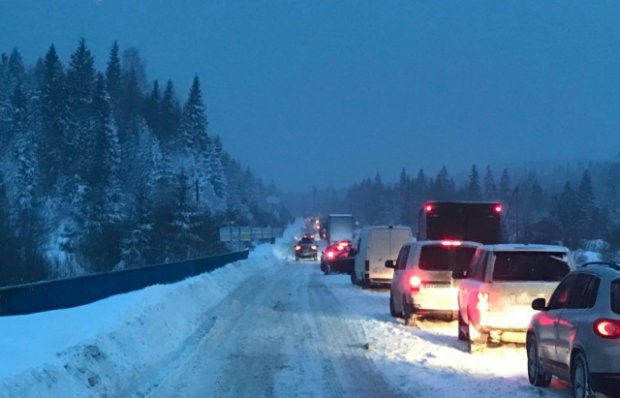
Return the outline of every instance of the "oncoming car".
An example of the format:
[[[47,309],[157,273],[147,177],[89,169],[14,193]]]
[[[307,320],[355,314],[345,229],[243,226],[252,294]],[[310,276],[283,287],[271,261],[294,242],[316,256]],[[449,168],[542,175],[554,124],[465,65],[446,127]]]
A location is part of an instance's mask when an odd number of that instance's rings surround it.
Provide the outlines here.
[[[302,258],[306,259],[310,259],[317,260],[318,256],[318,246],[316,242],[313,237],[305,236],[295,244],[295,258],[297,261]]]
[[[543,297],[532,301],[532,309],[540,311],[531,319],[527,336],[528,378],[532,385],[545,387],[549,385],[553,375],[571,382],[574,397],[592,397],[596,391],[616,397],[620,396],[620,266],[610,263],[587,263],[565,277],[557,287],[548,302]]]

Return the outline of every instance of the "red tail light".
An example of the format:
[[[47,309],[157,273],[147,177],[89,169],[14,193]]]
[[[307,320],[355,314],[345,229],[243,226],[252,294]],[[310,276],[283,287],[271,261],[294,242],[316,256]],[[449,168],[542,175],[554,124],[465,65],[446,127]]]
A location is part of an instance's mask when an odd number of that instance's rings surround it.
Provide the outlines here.
[[[298,246],[295,246],[295,250],[297,251],[301,250],[301,246],[300,245],[296,245]]]
[[[425,206],[425,210],[428,214],[429,213],[433,210],[433,206],[430,204],[426,204]]]
[[[595,322],[593,326],[594,328],[594,332],[601,337],[609,339],[616,339],[620,338],[620,321],[616,320],[606,319],[600,319]]]
[[[481,312],[485,312],[489,310],[489,297],[488,293],[480,292],[477,295],[477,301],[478,299],[477,305],[477,309]]]
[[[411,289],[415,291],[419,290],[422,284],[422,282],[419,276],[415,275],[409,278],[409,285]]]
[[[500,204],[496,204],[494,207],[494,211],[499,214],[499,213],[503,212],[501,211],[503,210],[501,205]]]
[[[313,245],[311,246],[312,250],[316,250],[319,248],[315,245]]]
[[[443,240],[445,241],[441,241],[441,245],[444,246],[461,246],[462,244],[462,242],[461,241]]]
[[[326,254],[328,259],[333,259],[335,257],[335,253],[332,251],[328,251]]]

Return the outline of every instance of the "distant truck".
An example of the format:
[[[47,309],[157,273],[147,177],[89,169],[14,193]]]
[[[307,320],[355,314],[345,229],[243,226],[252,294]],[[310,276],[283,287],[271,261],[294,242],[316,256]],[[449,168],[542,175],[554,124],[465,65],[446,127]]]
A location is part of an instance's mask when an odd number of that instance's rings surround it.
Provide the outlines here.
[[[329,214],[327,219],[326,234],[326,239],[329,245],[338,241],[344,240],[353,241],[353,218],[351,214]]]
[[[425,203],[419,213],[418,222],[418,240],[455,240],[479,242],[485,244],[494,244],[502,242],[501,220],[502,206],[499,202],[464,202],[430,201]]]

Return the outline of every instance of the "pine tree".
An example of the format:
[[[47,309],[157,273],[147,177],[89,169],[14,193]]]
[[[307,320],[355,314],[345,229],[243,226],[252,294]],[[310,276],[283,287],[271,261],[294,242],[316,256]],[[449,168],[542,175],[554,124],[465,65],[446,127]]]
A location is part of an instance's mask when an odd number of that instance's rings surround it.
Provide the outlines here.
[[[77,174],[84,180],[88,161],[82,148],[87,148],[92,146],[92,138],[89,134],[90,122],[90,109],[95,79],[94,58],[89,50],[86,46],[85,40],[81,39],[78,47],[72,55],[69,68],[67,74],[68,102],[70,121],[70,125],[66,132],[67,136],[66,141],[67,144],[66,153],[69,163],[69,170],[71,174]]]
[[[511,181],[507,169],[504,169],[500,178],[499,189],[498,193],[501,200],[505,202],[509,200],[512,194],[512,190]]]
[[[40,87],[40,123],[39,156],[41,167],[42,186],[45,192],[50,192],[62,174],[67,171],[66,157],[65,153],[66,143],[65,139],[68,134],[68,113],[64,71],[53,44],[45,56],[43,64],[42,79]]]
[[[465,188],[465,197],[469,200],[479,200],[481,196],[480,179],[476,164],[474,164],[471,168],[468,182]]]
[[[176,96],[174,90],[173,83],[169,80],[166,85],[159,109],[160,121],[160,131],[158,132],[158,136],[163,145],[169,148],[171,148],[176,140],[176,134],[179,129],[179,125],[181,114],[180,107],[176,99]]]
[[[118,44],[115,40],[109,56],[106,71],[106,85],[110,98],[111,106],[116,114],[119,105],[122,89],[122,78]]]
[[[486,173],[484,179],[484,195],[487,200],[497,200],[497,187],[495,183],[494,179],[490,165],[488,165],[486,169]]]
[[[222,162],[223,151],[221,141],[219,137],[215,137],[210,146],[211,148],[208,155],[210,177],[209,181],[212,186],[216,196],[219,198],[225,203],[226,198],[227,186],[226,176],[224,172],[224,168]]]

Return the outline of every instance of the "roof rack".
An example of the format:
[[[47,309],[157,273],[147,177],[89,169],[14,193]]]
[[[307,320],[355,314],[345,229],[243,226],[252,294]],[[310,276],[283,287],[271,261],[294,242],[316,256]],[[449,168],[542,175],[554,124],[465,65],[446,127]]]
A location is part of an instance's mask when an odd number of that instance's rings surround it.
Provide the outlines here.
[[[617,271],[620,271],[620,265],[617,264],[613,262],[597,261],[593,261],[591,262],[587,262],[582,264],[577,267],[579,268],[583,268],[587,267],[591,265],[596,265],[605,266],[613,269]]]

